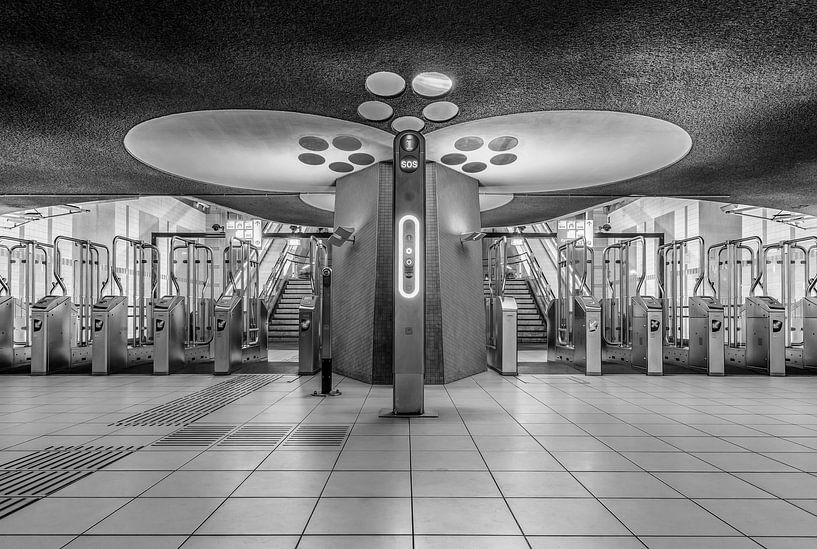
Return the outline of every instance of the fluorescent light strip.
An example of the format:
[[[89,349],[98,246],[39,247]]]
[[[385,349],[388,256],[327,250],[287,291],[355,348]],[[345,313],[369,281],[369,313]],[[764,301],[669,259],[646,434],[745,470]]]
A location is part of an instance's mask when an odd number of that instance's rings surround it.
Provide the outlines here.
[[[398,269],[399,278],[398,283],[398,287],[400,294],[403,298],[411,299],[418,295],[421,282],[421,267],[418,257],[418,251],[421,241],[420,226],[419,219],[413,215],[408,214],[399,219],[398,226],[398,241],[400,248],[400,257]],[[405,225],[409,222],[414,223],[414,234],[415,242],[412,247],[415,251],[414,256],[414,290],[410,293],[406,293],[404,289],[405,273],[405,267],[404,263],[405,259],[404,251],[405,247],[404,241],[405,231]]]

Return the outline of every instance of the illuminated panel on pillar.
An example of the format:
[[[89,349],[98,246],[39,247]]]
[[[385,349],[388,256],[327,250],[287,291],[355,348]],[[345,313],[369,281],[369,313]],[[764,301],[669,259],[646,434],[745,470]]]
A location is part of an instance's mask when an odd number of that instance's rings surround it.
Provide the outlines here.
[[[399,278],[400,282],[399,291],[402,297],[409,299],[416,297],[419,293],[423,268],[420,264],[420,254],[416,253],[417,247],[417,242],[422,242],[422,238],[419,220],[415,215],[405,215],[398,221],[398,240],[401,244],[401,256],[399,266]]]

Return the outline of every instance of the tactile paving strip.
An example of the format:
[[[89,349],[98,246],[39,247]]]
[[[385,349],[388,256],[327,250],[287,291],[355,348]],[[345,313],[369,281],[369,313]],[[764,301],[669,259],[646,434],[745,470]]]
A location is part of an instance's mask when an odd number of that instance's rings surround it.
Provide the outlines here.
[[[300,426],[287,437],[281,446],[288,447],[340,447],[343,443],[350,431],[350,426],[346,425],[307,425]]]
[[[245,374],[235,376],[228,380],[118,421],[112,425],[145,426],[162,426],[185,425],[193,422],[283,377],[279,374]]]
[[[251,425],[245,425],[229,435],[217,444],[220,446],[241,447],[251,446],[272,447],[277,446],[292,429],[292,426],[284,425],[275,425],[253,424]]]
[[[126,446],[58,446],[45,449],[19,458],[10,462],[0,465],[0,519],[87,476],[136,451],[140,447]]]
[[[189,425],[161,439],[153,444],[153,446],[187,446],[196,447],[209,446],[215,443],[237,427],[232,425],[194,424],[196,425]]]

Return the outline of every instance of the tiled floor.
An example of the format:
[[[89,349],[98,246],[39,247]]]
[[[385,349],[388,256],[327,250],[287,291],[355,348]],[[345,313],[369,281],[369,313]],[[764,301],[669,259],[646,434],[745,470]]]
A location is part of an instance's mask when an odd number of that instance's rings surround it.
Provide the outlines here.
[[[343,395],[329,399],[310,397],[319,380],[306,378],[272,383],[199,420],[199,424],[349,425],[351,434],[338,446],[150,446],[179,426],[112,426],[113,422],[224,380],[207,376],[0,377],[0,464],[54,445],[141,445],[146,447],[1,520],[0,547],[201,548],[526,548],[817,548],[817,377],[736,377],[608,375],[603,377],[527,375],[509,379],[488,372],[453,384],[426,388],[427,406],[439,411],[439,419],[378,419],[378,411],[391,405],[391,389],[338,378]]]

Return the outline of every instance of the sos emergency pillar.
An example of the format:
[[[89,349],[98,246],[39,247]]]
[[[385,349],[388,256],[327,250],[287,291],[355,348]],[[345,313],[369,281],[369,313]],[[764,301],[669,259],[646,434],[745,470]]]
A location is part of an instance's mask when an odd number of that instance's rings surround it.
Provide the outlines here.
[[[382,416],[435,416],[432,412],[424,410],[425,333],[425,182],[425,139],[419,132],[405,131],[396,135],[394,142],[394,197],[393,210],[394,232],[394,270],[393,395],[393,410],[383,410]]]

